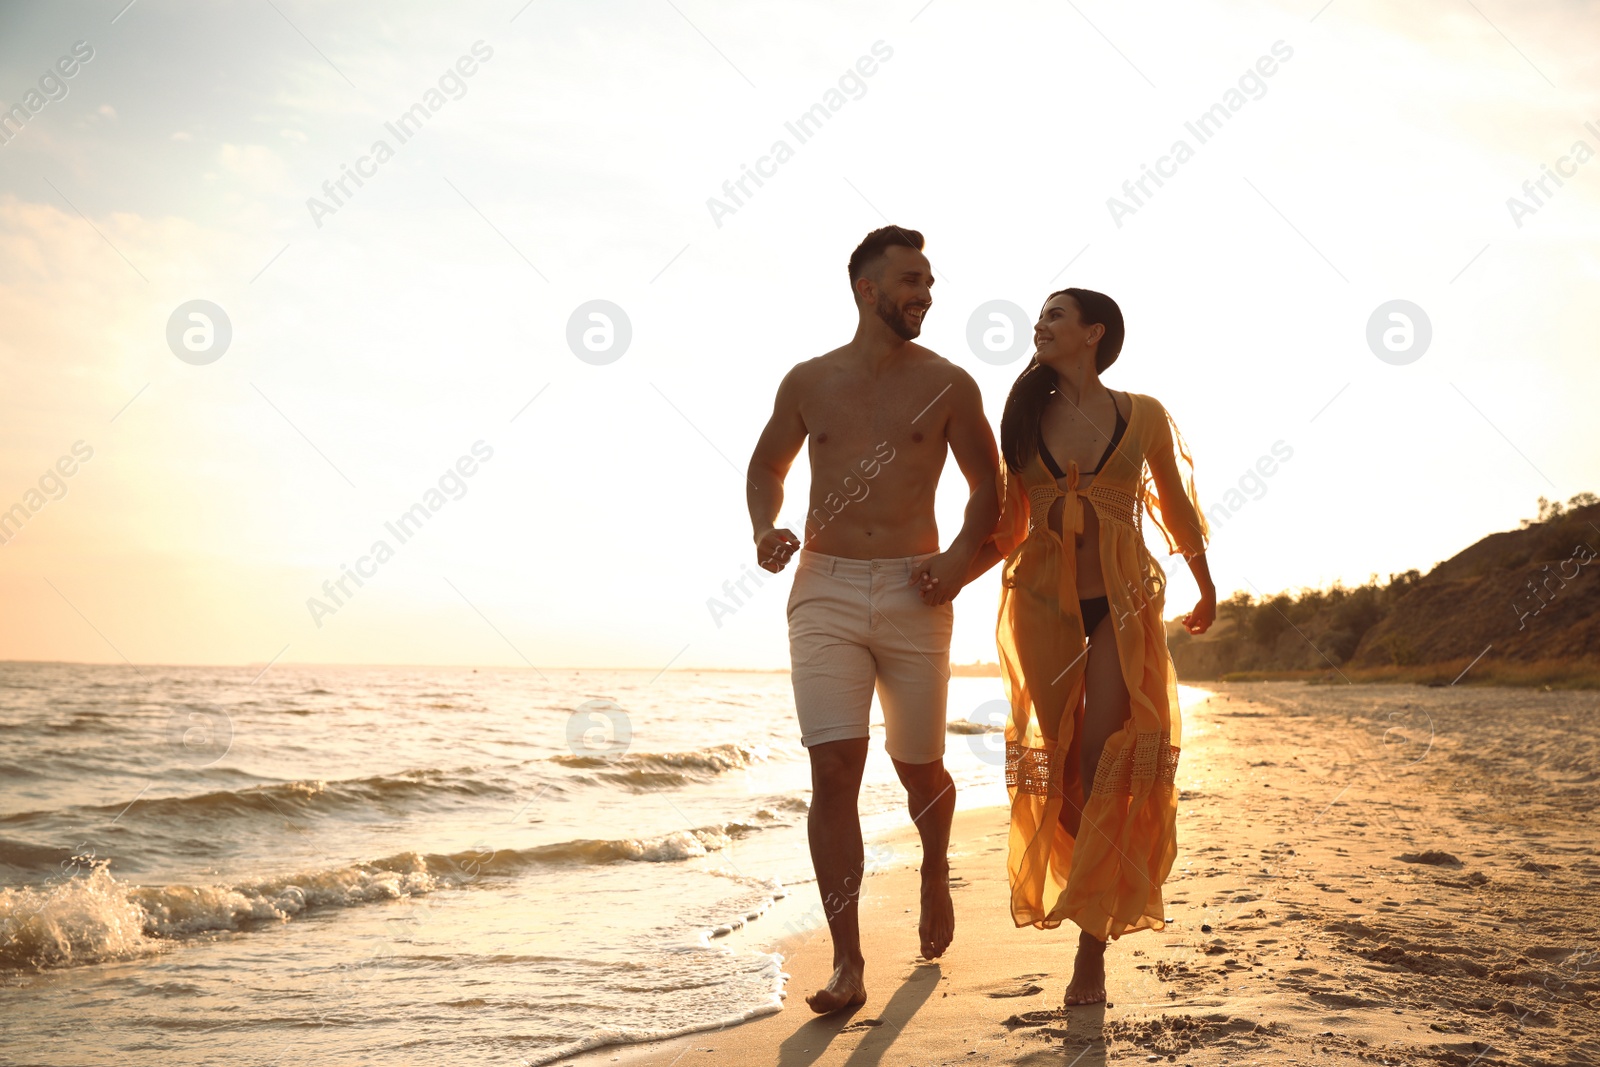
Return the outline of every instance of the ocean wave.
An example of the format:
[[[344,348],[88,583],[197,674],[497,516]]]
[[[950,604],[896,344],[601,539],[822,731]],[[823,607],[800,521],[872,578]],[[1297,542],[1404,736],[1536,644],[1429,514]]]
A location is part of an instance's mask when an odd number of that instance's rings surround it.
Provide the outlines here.
[[[794,796],[780,796],[773,801],[770,806],[759,808],[754,814],[755,818],[765,821],[781,821],[785,813],[794,813],[805,814],[809,813],[810,803],[804,797]]]
[[[754,829],[743,824],[728,824],[671,832],[650,838],[581,839],[518,850],[494,852],[486,858],[480,853],[461,853],[449,856],[429,856],[429,861],[443,869],[470,869],[490,873],[509,873],[532,866],[554,863],[605,864],[619,862],[672,862],[701,857],[728,847],[732,841]]]
[[[53,869],[73,858],[73,849],[56,846],[41,845],[0,836],[0,867],[8,867],[22,871],[36,871]]]
[[[286,922],[312,909],[349,907],[428,894],[442,888],[462,888],[485,876],[509,875],[534,867],[558,863],[677,862],[718,852],[754,828],[738,823],[669,832],[658,837],[569,841],[517,850],[478,849],[449,854],[406,852],[341,868],[300,873],[229,886],[133,886],[112,876],[105,860],[93,861],[86,872],[47,886],[0,890],[0,969],[65,967],[138,957],[165,950],[172,942],[220,931],[243,931],[259,925]]]
[[[769,885],[770,893],[754,908],[726,922],[702,931],[700,941],[701,945],[709,948],[711,940],[729,935],[761,917],[779,900],[784,899],[787,895],[787,891],[775,882]]]
[[[170,942],[212,932],[244,930],[265,923],[281,923],[309,909],[324,906],[346,907],[430,892],[438,883],[419,863],[400,869],[385,868],[384,861],[236,886],[130,886],[111,875],[106,861],[97,861],[88,873],[45,888],[0,889],[0,969],[68,967],[144,956],[166,950]]]
[[[0,761],[0,777],[13,781],[24,778],[43,778],[44,774],[31,767],[7,761]]]
[[[1005,726],[987,723],[956,719],[947,722],[947,733],[955,735],[978,735],[1003,732]]]
[[[659,753],[627,753],[615,756],[593,755],[560,755],[549,757],[549,762],[584,772],[576,777],[590,783],[603,783],[637,792],[647,792],[675,789],[714,778],[727,772],[747,768],[767,758],[766,748],[727,743],[702,750]]]
[[[463,767],[451,769],[423,768],[353,779],[274,782],[184,796],[142,797],[137,805],[141,818],[195,819],[268,817],[277,818],[357,808],[388,807],[454,799],[471,801],[522,796],[528,788],[528,770],[493,770]],[[562,755],[529,761],[524,766],[540,777],[539,766],[552,763],[579,771],[547,785],[558,794],[569,784],[620,787],[637,793],[676,789],[752,765],[768,757],[764,747],[725,744],[699,751],[659,753],[629,753],[617,757]],[[62,813],[58,810],[32,810],[0,815],[0,826],[25,824]],[[71,809],[78,814],[119,816],[126,808],[126,801],[114,804]],[[505,776],[516,772],[518,781]]]
[[[660,753],[628,753],[612,757],[604,756],[558,755],[550,758],[552,762],[581,769],[669,771],[716,774],[747,767],[766,758],[765,748],[726,743],[700,750]]]
[[[650,1029],[627,1027],[599,1027],[583,1037],[556,1047],[536,1052],[522,1061],[530,1067],[537,1067],[573,1057],[598,1048],[660,1041],[700,1032],[719,1031],[760,1017],[781,1012],[786,994],[784,984],[791,976],[782,970],[784,958],[780,953],[765,954],[765,973],[770,982],[769,990],[759,1003],[721,1018],[674,1028]]]
[[[478,777],[472,768],[454,770],[422,769],[356,779],[291,781],[177,797],[142,798],[139,802],[140,817],[199,818],[302,815],[324,810],[451,797],[476,798],[519,795],[520,789],[515,783]],[[0,816],[0,824],[29,822],[55,812],[32,811]],[[80,808],[84,813],[118,815],[128,806],[124,803]]]

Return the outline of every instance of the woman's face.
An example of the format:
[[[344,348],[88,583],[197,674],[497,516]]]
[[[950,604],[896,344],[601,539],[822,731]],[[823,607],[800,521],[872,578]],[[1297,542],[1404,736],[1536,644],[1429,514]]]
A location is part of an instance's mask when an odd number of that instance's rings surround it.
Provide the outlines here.
[[[1087,326],[1083,323],[1077,303],[1070,294],[1060,294],[1051,298],[1042,309],[1034,330],[1035,354],[1040,363],[1062,371],[1077,364],[1083,359],[1085,353],[1091,353],[1105,328],[1098,324]]]

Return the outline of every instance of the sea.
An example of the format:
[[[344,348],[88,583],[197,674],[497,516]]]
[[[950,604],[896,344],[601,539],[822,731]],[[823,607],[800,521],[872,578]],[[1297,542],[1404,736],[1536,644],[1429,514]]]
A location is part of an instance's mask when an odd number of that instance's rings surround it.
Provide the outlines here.
[[[272,666],[268,669],[0,663],[0,1063],[50,1065],[113,1064],[556,1063],[586,1050],[717,1028],[781,1009],[785,992],[781,943],[822,923],[804,830],[811,788],[786,673]],[[946,759],[962,808],[1003,803],[1003,690],[998,677],[951,679]],[[881,710],[873,708],[873,743],[861,796],[869,868],[918,861],[883,842],[909,821],[905,794],[882,747]]]

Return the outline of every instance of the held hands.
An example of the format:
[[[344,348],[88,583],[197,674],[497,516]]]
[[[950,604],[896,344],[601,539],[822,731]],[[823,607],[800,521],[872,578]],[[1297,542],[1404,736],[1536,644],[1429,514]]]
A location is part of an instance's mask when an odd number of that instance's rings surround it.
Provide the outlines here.
[[[762,568],[774,573],[780,572],[785,566],[794,552],[800,548],[800,541],[789,529],[773,528],[756,538],[758,563]]]
[[[1181,620],[1185,628],[1190,634],[1198,634],[1203,633],[1214,623],[1216,616],[1216,601],[1214,592],[1203,593],[1193,610]]]
[[[935,555],[924,561],[910,577],[909,584],[918,586],[918,592],[928,606],[939,606],[952,601],[964,584],[970,561],[948,552]]]

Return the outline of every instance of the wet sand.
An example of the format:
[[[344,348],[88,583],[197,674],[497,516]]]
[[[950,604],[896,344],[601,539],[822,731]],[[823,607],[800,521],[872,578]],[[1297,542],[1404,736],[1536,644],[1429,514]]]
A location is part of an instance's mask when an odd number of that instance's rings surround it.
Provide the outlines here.
[[[867,880],[862,913],[870,1000],[853,1014],[818,1018],[802,1002],[830,971],[831,948],[825,928],[781,945],[790,978],[785,1010],[740,1026],[649,1045],[597,1050],[573,1063],[783,1065],[1101,1064],[1115,1062],[1322,1064],[1590,1065],[1600,1063],[1600,877],[1594,809],[1600,798],[1600,694],[1402,686],[1304,686],[1293,682],[1216,686],[1216,698],[1184,709],[1178,861],[1165,887],[1169,925],[1112,942],[1107,951],[1108,1003],[1062,1009],[1077,929],[1015,929],[1005,912],[1005,811],[991,807],[958,814],[951,861],[957,937],[947,957],[932,963],[917,958],[917,842],[910,832],[893,838],[894,860]],[[798,912],[816,903],[814,885],[795,887],[782,906]]]

